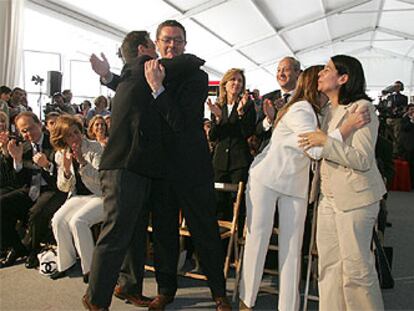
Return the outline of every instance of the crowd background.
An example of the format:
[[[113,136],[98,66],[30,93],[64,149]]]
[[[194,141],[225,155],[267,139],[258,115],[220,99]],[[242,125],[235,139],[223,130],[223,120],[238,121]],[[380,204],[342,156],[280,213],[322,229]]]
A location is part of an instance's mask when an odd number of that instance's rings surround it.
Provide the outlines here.
[[[59,181],[59,176],[64,170],[64,162],[55,160],[55,151],[46,143],[53,134],[58,119],[70,116],[76,123],[82,137],[81,141],[95,141],[100,148],[105,148],[111,128],[111,99],[101,95],[96,97],[92,104],[88,99],[78,104],[72,102],[72,92],[68,89],[53,94],[43,110],[43,120],[39,120],[28,102],[26,91],[19,87],[0,86],[0,104],[1,184],[0,195],[1,217],[1,266],[6,267],[15,264],[19,258],[24,258],[26,268],[36,268],[39,264],[37,256],[41,251],[43,245],[55,244],[63,235],[66,240],[71,240],[70,234],[61,232],[62,221],[74,231],[76,221],[65,218],[65,207],[74,203],[77,197],[70,194],[73,189],[65,187]],[[209,98],[206,104],[211,112],[211,117],[204,120],[204,131],[209,143],[216,182],[246,182],[249,168],[252,161],[267,145],[279,110],[288,102],[301,71],[300,64],[293,58],[284,58],[279,64],[276,77],[281,89],[261,96],[258,89],[251,90],[246,89],[246,80],[242,69],[232,68],[227,71],[220,83],[220,94],[214,102]],[[408,102],[407,96],[403,95],[403,83],[397,80],[393,85],[383,91],[376,109],[380,124],[376,153],[377,164],[386,183],[390,185],[395,173],[393,159],[400,159],[409,162],[412,182],[414,177],[414,104]],[[79,246],[75,239],[65,263],[60,263],[66,270],[72,266],[77,255],[81,257],[85,283],[87,283],[93,242],[87,243],[86,249]],[[31,195],[33,181],[22,176],[22,171],[16,169],[16,158],[20,157],[31,163],[31,168],[41,172],[39,193],[33,199]],[[225,207],[233,198],[218,196],[218,217],[231,218]],[[383,234],[387,225],[387,210],[385,200],[381,205],[379,220],[379,229]],[[82,160],[77,160],[69,165],[78,185]],[[99,191],[87,192],[88,199],[97,201],[93,208],[102,209],[102,205]],[[91,227],[102,219],[101,213],[86,226]],[[96,175],[100,163],[92,160]],[[243,201],[241,212],[242,220],[245,214]],[[102,152],[95,148],[95,158]],[[63,274],[54,275],[54,279],[66,276]],[[15,156],[20,147],[22,155]],[[92,241],[92,236],[89,229],[88,239]],[[44,146],[36,150],[38,142]],[[35,150],[32,157],[30,146]],[[14,147],[8,147],[10,141]],[[86,259],[82,258],[87,252]]]

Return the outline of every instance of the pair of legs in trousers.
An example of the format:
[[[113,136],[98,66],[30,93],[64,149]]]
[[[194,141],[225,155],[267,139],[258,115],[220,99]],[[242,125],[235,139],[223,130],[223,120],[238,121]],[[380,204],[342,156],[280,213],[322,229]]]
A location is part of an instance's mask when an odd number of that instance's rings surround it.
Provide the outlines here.
[[[87,293],[91,303],[101,307],[109,307],[117,280],[122,287],[126,289],[126,293],[141,293],[146,245],[148,214],[148,201],[152,183],[151,179],[123,169],[101,171],[101,182],[104,200],[104,219],[101,232],[94,251]]]
[[[157,192],[152,201],[153,206],[152,211],[153,221],[154,261],[159,294],[171,296],[175,295],[177,288],[177,266],[179,245],[178,224],[178,216],[180,207],[190,231],[195,249],[200,259],[201,266],[208,279],[208,284],[214,297],[225,297],[225,283],[223,270],[224,262],[224,254],[220,238],[216,216],[216,206],[213,182],[197,186],[183,185],[166,181],[161,181],[157,188]]]
[[[322,196],[318,207],[317,234],[317,241],[319,260],[319,309],[323,311],[328,310],[384,310],[383,302],[375,267],[374,257],[371,247],[372,235],[379,209],[379,202],[366,206],[347,211],[341,211],[336,208],[333,197]]]
[[[62,272],[66,270],[76,263],[76,254],[78,253],[81,260],[82,271],[84,275],[89,273],[91,264],[94,247],[94,242],[92,233],[90,228],[94,225],[102,221],[104,216],[103,205],[103,200],[101,196],[91,195],[76,195],[69,198],[59,210],[55,214],[52,219],[52,227],[55,239],[57,243],[57,263],[58,271]]]
[[[299,311],[300,301],[299,289],[301,254],[304,226],[307,210],[307,200],[281,194],[253,179],[249,179],[246,191],[246,215],[247,233],[243,261],[240,286],[240,298],[248,308],[254,306],[262,278],[265,261],[273,227],[274,214],[277,202],[279,217],[278,253],[279,265],[279,293],[278,310]]]

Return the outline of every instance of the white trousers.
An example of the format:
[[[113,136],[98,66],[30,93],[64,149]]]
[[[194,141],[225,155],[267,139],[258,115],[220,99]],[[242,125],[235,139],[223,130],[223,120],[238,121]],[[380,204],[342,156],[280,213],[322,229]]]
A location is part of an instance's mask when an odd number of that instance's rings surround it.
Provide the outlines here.
[[[299,289],[301,254],[304,226],[307,210],[307,200],[284,195],[264,186],[253,179],[249,179],[246,191],[246,218],[247,232],[240,286],[240,298],[249,308],[254,306],[262,278],[265,261],[273,227],[275,208],[277,203],[279,215],[279,234],[278,239],[279,251],[278,255],[279,277],[279,297],[278,310],[294,311],[299,310],[300,302]]]
[[[102,222],[104,217],[103,202],[102,197],[94,195],[71,196],[54,215],[52,219],[52,228],[57,244],[57,255],[58,261],[57,263],[58,271],[64,271],[71,267],[76,261],[76,254],[77,252],[81,260],[81,265],[83,274],[89,273],[90,269],[94,247],[94,243],[92,234],[90,227],[97,223]]]
[[[373,253],[371,249],[371,245],[373,230],[379,210],[379,202],[371,205],[347,211],[341,211],[336,208],[333,198],[322,196],[318,207],[317,234],[317,243],[319,259],[319,310],[325,311],[332,310],[356,310],[384,310],[383,301],[376,271]]]

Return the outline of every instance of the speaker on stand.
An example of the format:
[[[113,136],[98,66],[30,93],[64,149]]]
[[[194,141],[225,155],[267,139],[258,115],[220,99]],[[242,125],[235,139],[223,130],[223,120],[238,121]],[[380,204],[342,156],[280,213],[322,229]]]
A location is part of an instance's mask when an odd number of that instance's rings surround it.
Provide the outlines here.
[[[62,73],[57,71],[48,71],[47,74],[47,95],[50,97],[54,96],[52,95],[58,92],[61,92],[62,80]]]

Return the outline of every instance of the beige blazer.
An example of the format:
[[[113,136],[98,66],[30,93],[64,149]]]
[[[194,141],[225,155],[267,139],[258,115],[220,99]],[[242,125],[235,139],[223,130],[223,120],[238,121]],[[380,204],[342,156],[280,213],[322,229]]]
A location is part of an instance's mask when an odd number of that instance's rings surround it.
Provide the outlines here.
[[[99,167],[103,150],[102,146],[98,142],[89,140],[84,138],[82,144],[82,150],[83,156],[87,163],[86,165],[80,167],[79,171],[82,181],[91,192],[96,195],[102,195],[101,187],[100,186]],[[74,168],[72,164],[71,168],[72,176],[68,179],[64,176],[63,161],[63,151],[58,151],[55,155],[55,161],[58,166],[57,187],[63,192],[70,192],[69,197],[70,197],[75,189],[76,179],[74,173]]]
[[[375,153],[375,146],[377,139],[379,122],[372,104],[366,100],[360,100],[346,106],[340,105],[334,112],[326,116],[322,125],[323,132],[330,132],[341,126],[348,114],[348,109],[353,105],[364,106],[368,106],[371,117],[371,122],[360,129],[355,131],[343,143],[337,140],[329,137],[322,151],[322,165],[327,173],[328,181],[337,208],[344,211],[350,210],[372,204],[380,200],[386,191],[385,186],[376,164]]]

